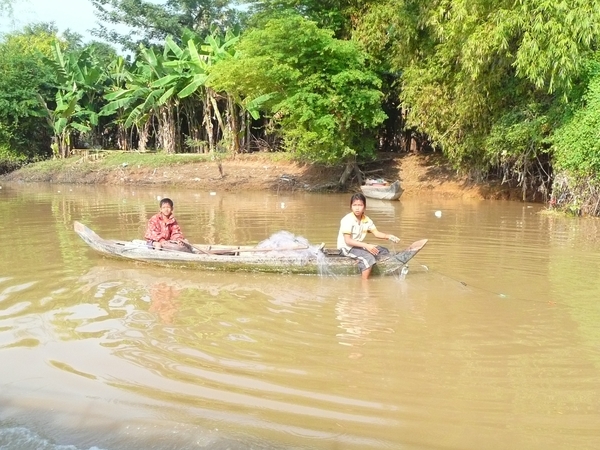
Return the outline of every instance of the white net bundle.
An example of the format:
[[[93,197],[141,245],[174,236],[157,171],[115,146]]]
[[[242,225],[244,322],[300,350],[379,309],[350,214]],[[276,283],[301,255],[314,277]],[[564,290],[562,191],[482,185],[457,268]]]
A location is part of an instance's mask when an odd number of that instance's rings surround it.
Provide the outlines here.
[[[259,243],[256,247],[265,250],[264,255],[271,257],[276,256],[288,259],[293,259],[301,262],[322,257],[323,255],[320,249],[320,245],[311,245],[307,239],[301,236],[297,236],[290,232],[286,231],[280,231]]]

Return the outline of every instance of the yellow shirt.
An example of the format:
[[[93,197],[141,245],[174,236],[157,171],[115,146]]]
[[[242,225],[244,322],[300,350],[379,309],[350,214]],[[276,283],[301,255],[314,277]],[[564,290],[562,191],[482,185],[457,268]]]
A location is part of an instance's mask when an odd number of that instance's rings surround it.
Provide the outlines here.
[[[341,219],[337,242],[337,248],[346,252],[350,250],[351,246],[346,245],[344,237],[345,234],[349,234],[351,238],[358,241],[362,241],[365,239],[367,232],[373,232],[376,228],[372,220],[367,216],[363,214],[362,218],[358,220],[352,211]]]

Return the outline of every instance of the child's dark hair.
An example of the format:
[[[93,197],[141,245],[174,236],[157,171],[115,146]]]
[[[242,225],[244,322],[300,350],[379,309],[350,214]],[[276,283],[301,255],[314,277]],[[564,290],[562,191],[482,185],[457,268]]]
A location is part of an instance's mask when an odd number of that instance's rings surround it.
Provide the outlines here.
[[[173,201],[169,198],[164,198],[160,200],[160,202],[159,206],[163,207],[161,206],[164,204],[169,204],[172,209],[173,207]]]
[[[367,205],[365,196],[361,193],[356,193],[354,194],[353,194],[350,200],[350,206],[357,200],[361,201],[364,205],[366,207]]]

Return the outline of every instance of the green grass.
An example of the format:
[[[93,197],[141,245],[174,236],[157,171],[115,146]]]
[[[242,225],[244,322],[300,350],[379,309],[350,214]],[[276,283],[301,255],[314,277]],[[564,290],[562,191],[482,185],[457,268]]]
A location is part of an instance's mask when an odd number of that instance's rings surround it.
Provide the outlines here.
[[[29,164],[18,170],[24,174],[32,174],[37,173],[41,174],[50,173],[61,170],[65,167],[65,161],[57,160],[47,160]]]
[[[185,165],[193,163],[212,162],[219,160],[223,161],[231,158],[231,155],[226,153],[208,154],[185,153],[175,154],[169,154],[162,152],[150,152],[146,153],[128,152],[117,150],[106,150],[96,151],[90,150],[85,158],[80,154],[64,159],[52,159],[29,164],[19,170],[20,175],[31,178],[42,175],[47,175],[60,172],[89,172],[93,170],[110,170],[122,166],[136,167],[153,169]],[[281,161],[292,161],[294,156],[284,152],[275,152],[273,153],[258,153],[237,155],[242,159],[246,157],[257,158],[275,163]]]
[[[73,156],[66,159],[59,159],[47,160],[29,164],[21,169],[21,173],[25,175],[40,174],[46,174],[61,171],[86,171],[92,168],[101,169],[108,169],[123,165],[156,168],[174,166],[200,162],[209,162],[213,160],[212,155],[202,154],[176,154],[172,155],[164,153],[145,153],[114,151],[106,151],[98,152],[90,151],[90,156],[86,159],[79,155]]]
[[[213,156],[206,154],[181,154],[149,153],[125,152],[119,151],[114,153],[110,152],[105,152],[106,156],[99,160],[94,162],[88,162],[85,164],[92,164],[104,168],[110,168],[124,164],[131,165],[138,165],[142,167],[156,168],[174,166],[200,162],[209,162],[214,160]]]

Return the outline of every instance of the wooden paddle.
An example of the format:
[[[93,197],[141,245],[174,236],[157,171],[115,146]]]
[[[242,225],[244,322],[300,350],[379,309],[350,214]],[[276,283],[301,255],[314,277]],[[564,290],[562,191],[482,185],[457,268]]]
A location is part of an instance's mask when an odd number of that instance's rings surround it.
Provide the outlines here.
[[[283,247],[270,247],[266,248],[246,247],[233,247],[211,248],[211,245],[207,248],[203,248],[200,246],[184,242],[183,246],[190,247],[201,253],[208,255],[218,255],[242,253],[255,253],[275,251],[286,251],[305,250],[310,247],[306,245],[299,245]],[[190,252],[181,251],[176,249],[163,247],[160,250],[164,251],[182,253],[188,253]],[[114,241],[116,244],[125,246],[126,245],[131,244],[131,241]],[[141,243],[139,247],[145,247]],[[147,248],[152,249],[152,247],[148,247]],[[132,247],[134,250],[136,247]]]
[[[309,248],[309,246],[303,245],[299,245],[283,247],[279,247],[259,248],[254,247],[246,248],[242,247],[234,248],[236,247],[226,248],[217,248],[219,249],[204,248],[191,244],[192,247],[202,253],[207,254],[220,255],[218,254],[241,253],[255,253],[275,251],[286,251],[305,250]]]

